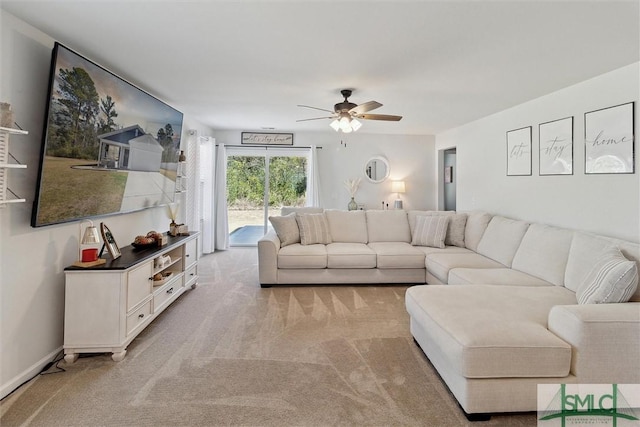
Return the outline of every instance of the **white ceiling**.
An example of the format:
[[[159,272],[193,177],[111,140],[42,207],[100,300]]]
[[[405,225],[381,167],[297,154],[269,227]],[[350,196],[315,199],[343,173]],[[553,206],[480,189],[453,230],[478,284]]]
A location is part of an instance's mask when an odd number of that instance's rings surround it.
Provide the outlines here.
[[[435,134],[640,60],[640,9],[638,1],[366,1],[302,1],[66,0],[62,1],[0,0],[1,8],[31,24],[52,37],[214,129],[259,130],[268,126],[280,131],[331,131],[328,120],[296,123],[296,119],[324,116],[323,112],[297,107],[297,103],[330,109],[341,100],[340,89],[353,88],[352,102],[380,101],[384,105],[373,113],[404,115],[402,122],[365,122],[359,133]]]

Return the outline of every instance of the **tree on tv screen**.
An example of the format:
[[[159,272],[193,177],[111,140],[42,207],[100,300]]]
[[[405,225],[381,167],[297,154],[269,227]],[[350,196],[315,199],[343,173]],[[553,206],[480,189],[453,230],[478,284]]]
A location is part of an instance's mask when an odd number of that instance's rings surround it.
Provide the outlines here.
[[[56,92],[58,96],[51,108],[50,115],[47,148],[47,154],[52,156],[85,159],[97,159],[99,145],[97,135],[117,129],[117,125],[114,120],[118,116],[113,99],[109,95],[101,99],[96,89],[95,83],[87,72],[82,67],[74,67],[70,70],[60,68],[59,73],[59,86]]]

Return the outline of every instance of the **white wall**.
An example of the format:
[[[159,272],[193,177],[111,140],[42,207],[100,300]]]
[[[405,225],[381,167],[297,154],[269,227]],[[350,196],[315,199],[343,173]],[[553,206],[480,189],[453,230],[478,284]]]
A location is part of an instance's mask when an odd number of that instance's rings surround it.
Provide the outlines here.
[[[436,135],[436,150],[457,147],[457,210],[479,209],[512,217],[576,229],[580,229],[636,242],[640,240],[639,218],[640,174],[636,141],[636,174],[612,175],[584,175],[584,113],[599,109],[635,101],[635,133],[639,128],[638,110],[640,65],[635,63],[474,122]],[[538,125],[545,122],[574,115],[574,176],[538,176]],[[533,176],[506,176],[506,131],[532,125],[533,135]]]
[[[298,132],[294,134],[294,146],[307,146],[316,145],[323,148],[318,151],[318,162],[320,173],[320,194],[321,204],[323,208],[346,209],[350,198],[343,184],[345,180],[358,177],[362,178],[360,187],[355,198],[358,203],[365,204],[367,209],[380,209],[383,199],[392,209],[397,193],[391,193],[391,180],[404,180],[406,184],[406,192],[402,197],[405,209],[435,209],[436,204],[434,136],[377,135],[364,133],[366,121],[359,132],[346,135],[336,133],[328,126],[327,132]],[[364,174],[365,164],[369,158],[378,155],[385,156],[390,162],[390,176],[384,183],[374,184],[367,181]],[[241,131],[217,131],[215,135],[217,143],[239,145]],[[340,142],[346,142],[346,146]]]
[[[34,199],[47,93],[48,79],[53,39],[2,10],[0,17],[1,38],[0,63],[0,100],[11,103],[16,123],[30,132],[28,136],[11,136],[11,153],[28,166],[26,170],[13,170],[9,172],[9,187],[27,201],[21,204],[13,204],[0,209],[0,399],[35,374],[61,350],[63,342],[64,294],[64,269],[78,258],[79,222],[34,229],[30,227],[31,207]],[[130,214],[104,218],[119,245],[126,246],[138,235],[153,229],[166,231],[169,222],[165,208],[154,208]],[[185,115],[182,138],[187,138],[186,129],[200,129],[210,131]]]

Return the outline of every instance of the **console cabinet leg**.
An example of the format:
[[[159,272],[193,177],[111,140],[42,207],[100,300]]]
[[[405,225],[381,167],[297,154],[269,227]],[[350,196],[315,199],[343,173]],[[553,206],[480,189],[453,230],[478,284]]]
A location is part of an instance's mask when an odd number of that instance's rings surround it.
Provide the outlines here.
[[[114,362],[118,362],[122,361],[125,357],[127,351],[125,350],[124,350],[120,352],[114,352],[112,355],[112,359]]]

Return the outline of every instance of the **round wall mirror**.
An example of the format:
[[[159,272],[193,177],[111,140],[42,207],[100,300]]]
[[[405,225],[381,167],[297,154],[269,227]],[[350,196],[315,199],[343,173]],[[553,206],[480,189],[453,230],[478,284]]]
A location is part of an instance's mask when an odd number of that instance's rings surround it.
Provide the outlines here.
[[[379,156],[375,156],[366,161],[364,173],[366,177],[370,182],[375,183],[380,183],[387,179],[389,175],[390,171],[389,162],[385,157]]]

